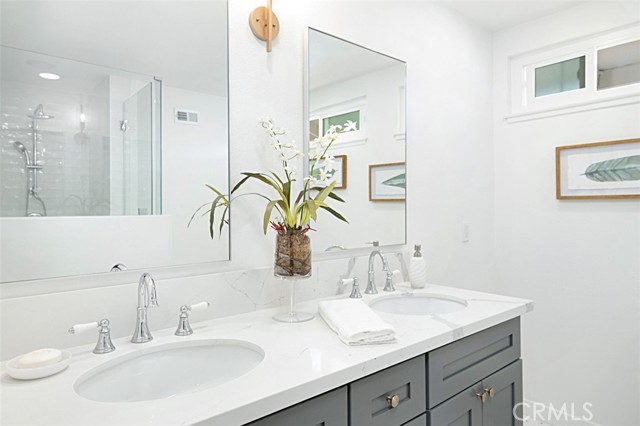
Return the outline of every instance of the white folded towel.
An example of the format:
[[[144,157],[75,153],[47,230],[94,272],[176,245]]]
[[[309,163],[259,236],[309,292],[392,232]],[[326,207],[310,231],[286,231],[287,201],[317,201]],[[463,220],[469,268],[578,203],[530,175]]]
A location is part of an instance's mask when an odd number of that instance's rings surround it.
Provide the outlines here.
[[[359,299],[343,299],[341,300],[323,301],[319,303],[319,313],[332,330],[337,333],[340,339],[347,345],[358,345],[392,343],[396,341],[395,336],[395,329],[389,324],[384,321],[363,301]]]

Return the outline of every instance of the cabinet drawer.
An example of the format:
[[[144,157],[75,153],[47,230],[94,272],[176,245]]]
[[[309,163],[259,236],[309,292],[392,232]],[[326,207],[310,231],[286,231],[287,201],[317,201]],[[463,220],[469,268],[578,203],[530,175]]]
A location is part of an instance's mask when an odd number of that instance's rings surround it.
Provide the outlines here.
[[[344,386],[280,411],[251,423],[245,426],[315,426],[319,425],[328,426],[347,426],[347,387]]]
[[[426,373],[424,356],[419,356],[349,384],[350,422],[351,426],[382,426],[401,425],[426,411],[426,391],[425,381]],[[395,395],[399,396],[399,404],[393,409],[388,398]]]
[[[427,406],[431,408],[468,387],[472,383],[478,382],[487,376],[518,359],[520,355],[520,321],[518,317],[439,348],[427,354],[428,383]]]

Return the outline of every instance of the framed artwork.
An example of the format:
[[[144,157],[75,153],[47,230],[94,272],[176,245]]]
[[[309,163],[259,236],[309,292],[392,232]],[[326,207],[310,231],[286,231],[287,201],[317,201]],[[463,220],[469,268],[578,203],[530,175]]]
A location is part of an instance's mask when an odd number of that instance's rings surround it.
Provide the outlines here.
[[[560,200],[569,199],[625,199],[640,198],[640,138],[623,140],[556,147],[556,198]]]
[[[390,163],[369,165],[369,201],[405,201],[406,197],[406,167],[405,162],[400,162],[396,163]]]
[[[335,161],[333,167],[334,172],[330,182],[335,180],[336,184],[333,189],[346,189],[347,185],[347,155],[335,155],[334,157]],[[317,177],[319,177],[320,171],[315,169],[314,174]]]

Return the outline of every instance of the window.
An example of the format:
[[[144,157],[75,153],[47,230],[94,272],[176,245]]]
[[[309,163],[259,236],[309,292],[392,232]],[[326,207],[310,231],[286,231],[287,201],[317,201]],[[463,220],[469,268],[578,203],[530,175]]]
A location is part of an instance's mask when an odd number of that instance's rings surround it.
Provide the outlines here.
[[[613,30],[606,33],[582,38],[510,57],[510,82],[511,112],[506,121],[517,121],[630,103],[640,102],[640,25],[635,24],[625,28]]]
[[[597,60],[598,78],[597,89],[600,90],[639,83],[640,81],[640,40],[626,43],[603,49],[597,51]]]
[[[355,99],[328,106],[311,112],[309,124],[309,139],[312,143],[315,138],[325,134],[331,126],[338,126],[337,132],[342,135],[335,142],[336,145],[341,144],[366,142],[365,132],[365,106],[366,98],[362,97]]]
[[[535,69],[535,96],[539,97],[547,95],[585,88],[585,56],[571,59],[541,67]]]

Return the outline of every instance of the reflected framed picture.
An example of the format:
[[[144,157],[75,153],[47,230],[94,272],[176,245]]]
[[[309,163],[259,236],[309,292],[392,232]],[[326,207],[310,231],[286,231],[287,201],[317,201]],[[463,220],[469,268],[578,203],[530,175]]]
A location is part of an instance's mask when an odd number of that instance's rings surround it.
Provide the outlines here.
[[[632,139],[556,147],[556,198],[560,200],[573,199],[629,199],[640,198],[640,139]]]
[[[337,182],[336,183],[333,190],[340,189],[346,189],[347,185],[347,155],[337,155],[333,156],[335,160],[333,166],[334,171],[332,177],[329,182],[333,181]],[[313,172],[315,177],[320,177],[320,169]],[[320,186],[326,186],[325,184]]]
[[[397,202],[406,200],[406,166],[405,162],[377,164],[369,165],[369,201],[375,202],[382,201]]]

